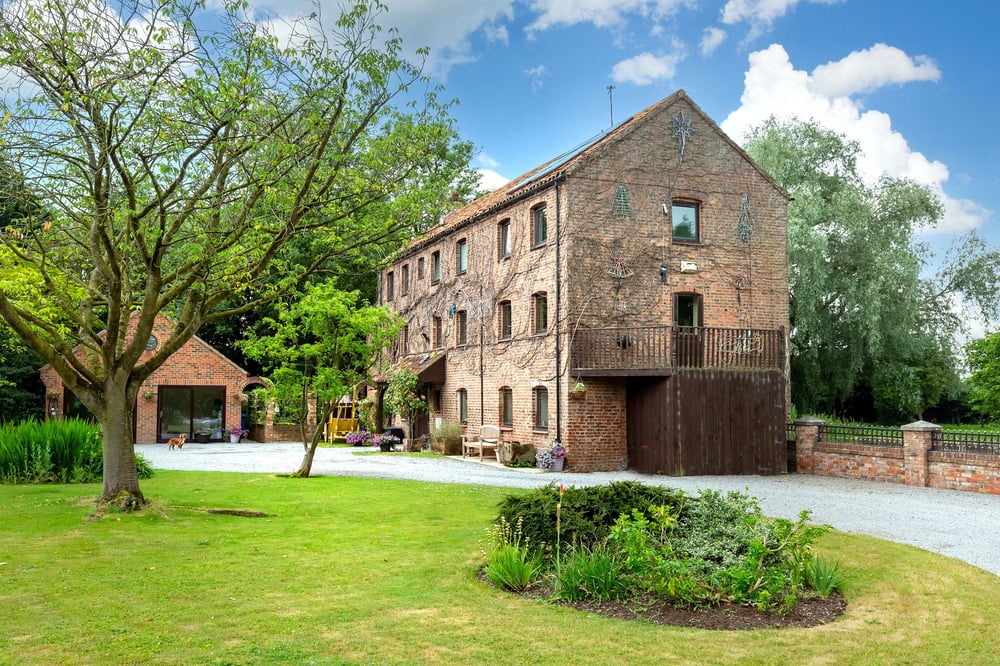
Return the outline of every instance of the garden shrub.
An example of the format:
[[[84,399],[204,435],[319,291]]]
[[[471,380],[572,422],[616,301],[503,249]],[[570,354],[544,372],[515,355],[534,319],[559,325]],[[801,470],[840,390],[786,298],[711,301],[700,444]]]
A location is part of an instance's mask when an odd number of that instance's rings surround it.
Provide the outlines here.
[[[485,570],[488,579],[499,587],[518,592],[523,591],[536,579],[542,568],[541,555],[536,551],[532,552],[522,533],[521,521],[511,524],[502,517],[489,531],[486,553],[487,563]]]
[[[628,595],[630,584],[624,559],[611,549],[603,545],[591,546],[581,545],[572,549],[562,561],[555,574],[555,585],[558,596],[566,601],[576,601],[585,599],[602,600],[620,599]]]
[[[561,522],[562,543],[592,545],[602,542],[621,513],[629,514],[634,510],[646,513],[654,506],[678,507],[685,501],[683,492],[679,490],[647,485],[632,481],[626,481],[591,487],[566,487],[562,497]],[[558,486],[550,485],[519,495],[511,495],[502,500],[499,509],[500,516],[512,524],[520,518],[524,535],[537,550],[552,550],[556,540],[555,514],[560,497]]]
[[[814,590],[824,597],[844,587],[845,579],[838,566],[812,554],[812,545],[829,527],[808,525],[809,511],[802,511],[797,520],[765,518],[756,499],[744,493],[704,490],[698,497],[688,498],[682,492],[628,481],[599,487],[566,489],[562,496],[560,516],[561,548],[556,548],[556,507],[560,500],[559,488],[551,486],[503,500],[499,525],[518,520],[524,535],[524,548],[530,543],[536,553],[544,551],[549,558],[556,595],[567,601],[638,598],[651,593],[682,606],[703,606],[725,601],[767,610],[787,611],[800,598]],[[568,553],[559,560],[559,551]]]
[[[0,428],[0,483],[91,483],[100,481],[103,473],[103,459],[99,426],[79,419],[64,419],[39,422],[31,420],[17,425],[7,423]],[[153,472],[148,462],[136,453],[136,463],[139,479],[151,478]]]

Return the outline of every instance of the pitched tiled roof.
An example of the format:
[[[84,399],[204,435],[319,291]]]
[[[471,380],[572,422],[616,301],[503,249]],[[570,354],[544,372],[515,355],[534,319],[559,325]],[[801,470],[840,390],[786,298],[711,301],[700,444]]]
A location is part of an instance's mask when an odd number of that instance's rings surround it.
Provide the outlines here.
[[[613,128],[588,139],[576,147],[556,157],[487,194],[451,212],[422,236],[414,240],[401,252],[404,256],[418,250],[436,238],[480,217],[487,215],[533,192],[546,187],[564,176],[610,141],[626,134],[648,116],[683,99],[713,128],[749,161],[781,192],[789,196],[769,175],[757,167],[741,147],[730,139],[687,95],[684,90],[679,90],[662,100],[625,120]]]

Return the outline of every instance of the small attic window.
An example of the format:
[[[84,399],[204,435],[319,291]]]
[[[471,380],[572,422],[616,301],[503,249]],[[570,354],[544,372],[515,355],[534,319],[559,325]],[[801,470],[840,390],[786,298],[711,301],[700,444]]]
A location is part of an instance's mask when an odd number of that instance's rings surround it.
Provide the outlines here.
[[[632,209],[630,204],[626,187],[622,183],[618,188],[613,207],[613,217],[616,219],[626,219],[632,217]]]

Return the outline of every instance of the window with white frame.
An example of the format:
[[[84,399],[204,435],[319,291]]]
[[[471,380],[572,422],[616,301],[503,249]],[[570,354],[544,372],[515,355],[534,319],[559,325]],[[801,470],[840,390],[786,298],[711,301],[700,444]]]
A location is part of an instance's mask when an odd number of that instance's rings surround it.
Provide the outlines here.
[[[532,295],[532,330],[533,334],[542,334],[546,333],[548,328],[547,309],[547,294],[544,292],[538,292]]]
[[[502,387],[500,390],[500,425],[503,427],[513,427],[513,393],[511,387]]]
[[[533,401],[534,405],[533,414],[533,425],[535,429],[542,430],[547,430],[549,422],[548,390],[544,387],[538,386],[533,389]]]
[[[498,225],[498,258],[503,259],[511,256],[510,219],[504,219]]]
[[[467,311],[461,310],[456,312],[456,345],[466,345],[468,341],[468,320]]]
[[[673,201],[671,211],[672,240],[682,242],[695,243],[699,242],[699,203],[691,201]]]
[[[532,227],[532,245],[537,246],[544,245],[547,241],[548,237],[547,228],[547,214],[545,205],[541,205],[532,209],[531,213]]]
[[[468,422],[468,395],[466,389],[462,388],[463,389],[458,389],[457,394],[458,411],[459,421],[464,424]]]
[[[468,244],[466,239],[460,239],[456,245],[456,273],[461,274],[466,272],[468,268]]]

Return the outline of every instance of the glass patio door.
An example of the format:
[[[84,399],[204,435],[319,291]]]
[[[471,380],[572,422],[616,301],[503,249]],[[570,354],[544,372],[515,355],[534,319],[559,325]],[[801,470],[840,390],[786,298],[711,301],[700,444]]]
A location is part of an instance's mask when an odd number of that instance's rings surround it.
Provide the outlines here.
[[[224,432],[225,416],[225,386],[159,386],[159,406],[158,441],[164,441],[185,432],[191,440],[204,439],[211,441],[222,441]]]

